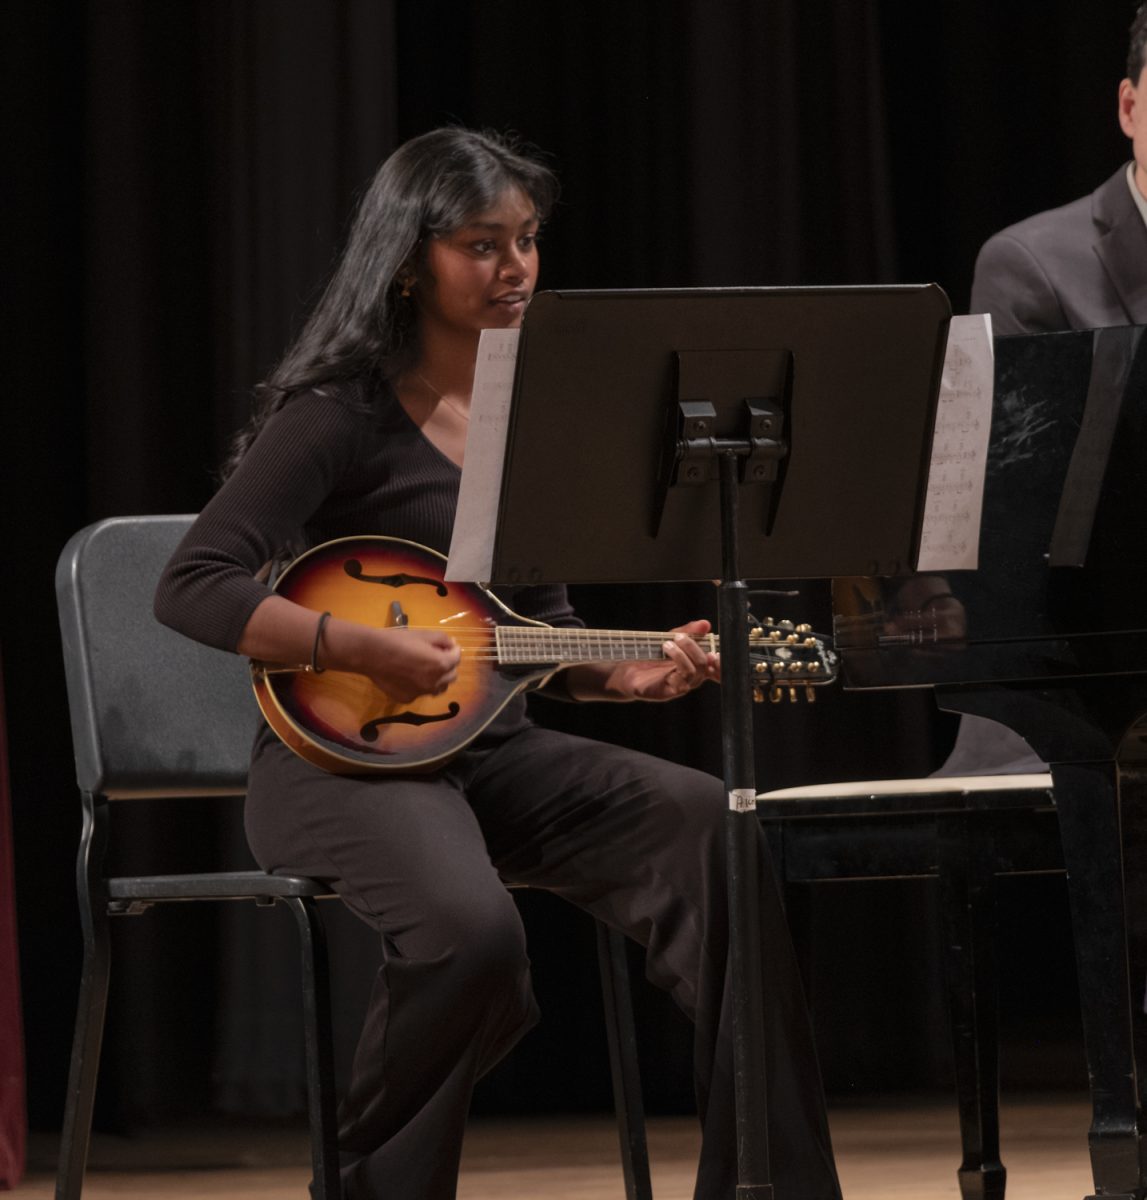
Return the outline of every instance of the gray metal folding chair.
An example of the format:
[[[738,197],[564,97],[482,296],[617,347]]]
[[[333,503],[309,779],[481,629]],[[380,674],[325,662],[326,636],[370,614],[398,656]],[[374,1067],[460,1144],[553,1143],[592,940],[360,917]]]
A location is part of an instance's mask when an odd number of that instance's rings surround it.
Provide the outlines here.
[[[202,900],[253,900],[261,905],[286,904],[295,916],[300,935],[308,1107],[312,1141],[313,1193],[317,1200],[335,1200],[340,1195],[335,1114],[336,1108],[326,944],[315,901],[331,893],[322,881],[257,871],[110,877],[103,872],[113,802],[180,796],[242,795],[258,713],[241,659],[198,645],[160,626],[152,617],[152,597],[159,573],[194,518],[187,515],[106,519],[77,533],[63,550],[57,567],[56,584],[78,784],[83,803],[83,826],[77,865],[77,884],[84,945],[82,972],[56,1188],[57,1200],[79,1200],[88,1152],[110,971],[110,916],[137,914],[156,904]],[[651,1193],[624,938],[599,926],[598,945],[627,1198],[649,1200]]]

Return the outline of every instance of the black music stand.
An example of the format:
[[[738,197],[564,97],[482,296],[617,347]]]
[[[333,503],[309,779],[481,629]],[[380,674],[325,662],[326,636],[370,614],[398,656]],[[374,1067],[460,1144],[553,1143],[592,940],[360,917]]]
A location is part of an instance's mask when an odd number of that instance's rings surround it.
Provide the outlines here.
[[[531,303],[521,331],[492,563],[491,584],[719,581],[724,779],[729,800],[728,840],[739,1200],[771,1200],[762,1018],[760,943],[756,909],[757,851],[747,587],[745,580],[898,574],[914,567],[920,532],[934,417],[951,307],[936,285],[880,287],[540,293]]]

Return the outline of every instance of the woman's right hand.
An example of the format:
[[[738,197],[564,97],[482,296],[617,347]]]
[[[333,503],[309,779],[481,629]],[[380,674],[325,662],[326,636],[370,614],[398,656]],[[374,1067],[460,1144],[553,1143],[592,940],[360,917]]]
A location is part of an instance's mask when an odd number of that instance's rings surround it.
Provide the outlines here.
[[[236,648],[249,658],[274,663],[316,663],[320,668],[351,672],[367,676],[381,690],[400,703],[407,703],[420,696],[441,694],[456,678],[462,651],[454,638],[439,630],[397,626],[378,628],[330,616],[324,623],[318,645],[316,639],[320,614],[277,595],[268,596],[254,609]]]
[[[378,688],[397,701],[407,703],[423,695],[439,695],[456,680],[461,656],[460,648],[453,638],[441,631],[400,627],[372,630],[362,649],[362,661],[358,669],[372,680]]]

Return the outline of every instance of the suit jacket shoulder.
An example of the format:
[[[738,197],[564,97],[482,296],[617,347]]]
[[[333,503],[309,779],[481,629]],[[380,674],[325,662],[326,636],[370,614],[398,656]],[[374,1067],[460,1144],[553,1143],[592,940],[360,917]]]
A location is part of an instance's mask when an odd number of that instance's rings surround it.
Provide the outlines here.
[[[1089,196],[1028,218],[1000,231],[986,242],[977,258],[971,305],[972,312],[990,312],[996,334],[1045,332],[1147,323],[1147,229],[1128,190],[1125,165]]]

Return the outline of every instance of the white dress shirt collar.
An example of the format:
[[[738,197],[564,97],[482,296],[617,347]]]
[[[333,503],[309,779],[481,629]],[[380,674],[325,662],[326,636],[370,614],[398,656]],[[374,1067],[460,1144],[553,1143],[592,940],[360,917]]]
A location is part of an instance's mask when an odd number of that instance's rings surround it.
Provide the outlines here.
[[[1136,164],[1134,160],[1128,166],[1126,178],[1133,198],[1140,213],[1145,223],[1147,223],[1147,199],[1138,188],[1135,181],[1135,174]]]

